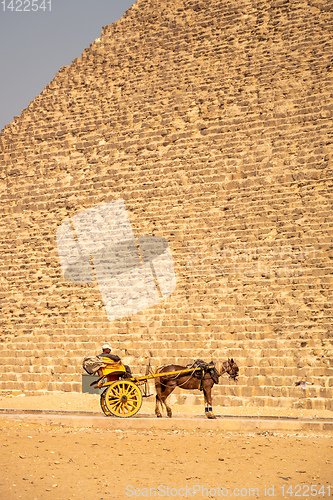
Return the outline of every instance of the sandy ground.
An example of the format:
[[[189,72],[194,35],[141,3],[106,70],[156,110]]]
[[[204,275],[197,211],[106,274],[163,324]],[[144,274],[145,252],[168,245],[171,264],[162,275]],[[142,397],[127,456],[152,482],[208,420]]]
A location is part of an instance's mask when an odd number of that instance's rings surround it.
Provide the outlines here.
[[[298,497],[327,498],[333,497],[333,446],[332,433],[284,433],[280,432],[238,433],[217,431],[149,430],[107,430],[27,423],[4,419],[0,431],[1,450],[0,459],[0,500],[15,500],[21,498],[25,500],[70,500],[83,499],[87,500],[141,498],[256,498],[265,499],[271,497],[278,499]],[[39,409],[100,412],[98,396],[85,394],[60,394],[49,396],[0,398],[0,408]],[[332,413],[311,416],[311,410],[298,410],[299,416],[332,418]],[[257,414],[258,408],[247,409],[237,408],[237,414]],[[274,409],[273,413],[278,416],[286,415],[294,410]],[[149,413],[152,409],[152,403],[145,403],[140,413]],[[188,413],[201,414],[201,408],[187,408]],[[261,414],[272,414],[272,409],[260,409]],[[236,414],[233,408],[226,408],[224,414]],[[186,413],[186,408],[181,407],[182,413]],[[215,413],[223,413],[219,407]]]
[[[46,410],[75,411],[101,413],[100,404],[100,399],[98,395],[85,393],[71,393],[53,392],[55,393],[39,396],[25,396],[23,393],[16,396],[0,396],[0,409]],[[263,416],[314,418],[333,418],[333,412],[329,410],[321,410],[295,409],[245,406],[229,407],[214,406],[214,412],[218,415]],[[204,406],[196,405],[181,405],[171,404],[175,417],[177,414],[204,415]],[[154,415],[154,407],[155,409],[154,397],[144,399],[139,415]],[[172,395],[170,401],[172,404]]]

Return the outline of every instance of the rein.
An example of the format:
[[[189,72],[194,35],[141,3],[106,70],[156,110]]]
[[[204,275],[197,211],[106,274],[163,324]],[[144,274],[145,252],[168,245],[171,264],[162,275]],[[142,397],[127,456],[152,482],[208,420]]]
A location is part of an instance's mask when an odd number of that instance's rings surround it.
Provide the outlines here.
[[[178,385],[178,387],[182,387],[185,384],[192,378],[194,373],[198,368],[197,367],[193,369],[193,370],[190,374],[188,378],[182,383]],[[183,373],[181,371],[179,374],[175,375],[172,377],[167,378],[168,381],[173,381],[182,376],[186,376],[181,374]],[[168,365],[165,365],[161,367],[161,369],[166,366]],[[159,373],[161,373],[160,371]],[[187,371],[187,368],[186,369]]]

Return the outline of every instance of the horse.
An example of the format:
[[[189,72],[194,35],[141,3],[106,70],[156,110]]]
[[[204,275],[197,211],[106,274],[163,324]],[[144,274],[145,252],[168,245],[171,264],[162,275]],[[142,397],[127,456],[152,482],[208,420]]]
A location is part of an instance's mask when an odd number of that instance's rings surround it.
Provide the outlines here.
[[[165,401],[177,386],[183,389],[202,389],[204,394],[205,406],[205,414],[208,419],[216,419],[212,409],[212,401],[211,392],[213,385],[218,383],[219,377],[226,373],[230,376],[229,377],[237,382],[239,369],[237,365],[232,358],[222,362],[211,363],[209,369],[202,372],[202,375],[199,379],[194,372],[198,373],[198,366],[194,364],[189,367],[194,369],[190,372],[181,373],[182,370],[187,370],[190,368],[178,365],[169,365],[157,368],[156,373],[162,373],[180,371],[177,375],[163,375],[155,379],[156,398],[155,413],[158,418],[162,417],[159,406],[163,409],[163,403],[166,409],[168,417],[172,418],[172,411],[170,406]]]

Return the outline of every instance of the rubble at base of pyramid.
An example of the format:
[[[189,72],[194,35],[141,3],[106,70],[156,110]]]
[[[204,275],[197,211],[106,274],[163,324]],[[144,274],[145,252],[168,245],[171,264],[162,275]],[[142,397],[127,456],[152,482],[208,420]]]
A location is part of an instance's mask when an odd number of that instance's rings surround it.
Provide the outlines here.
[[[101,35],[69,67],[63,67],[45,89],[0,135],[1,318],[0,353],[0,392],[34,394],[50,391],[81,391],[82,358],[99,352],[106,341],[135,374],[143,374],[149,362],[153,368],[166,363],[187,364],[198,358],[207,361],[234,358],[240,368],[238,385],[223,376],[213,390],[214,404],[333,409],[332,255],[332,151],[330,143],[332,104],[332,68],[329,48],[331,12],[327,2],[319,0],[309,2],[200,0],[139,0],[118,22],[101,28]],[[304,391],[294,384],[298,380],[310,382]],[[195,402],[202,401],[202,394],[192,394]]]

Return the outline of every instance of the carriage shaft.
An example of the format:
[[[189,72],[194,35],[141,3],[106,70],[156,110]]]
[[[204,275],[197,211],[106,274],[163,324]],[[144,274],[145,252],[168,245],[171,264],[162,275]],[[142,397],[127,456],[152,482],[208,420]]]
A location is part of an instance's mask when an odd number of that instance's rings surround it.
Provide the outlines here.
[[[164,372],[147,375],[135,377],[130,377],[132,378],[124,379],[133,382],[137,384],[144,383],[151,379],[153,379],[164,376],[168,376],[182,374],[193,373],[198,370],[201,370],[201,368],[186,368],[186,369],[170,372]],[[114,381],[110,381],[103,384],[101,387],[106,387],[110,386],[113,382]]]
[[[200,371],[200,368],[187,368],[189,369],[185,369],[171,372],[164,372],[158,373],[142,376],[137,377],[133,377],[128,380],[130,380],[134,382],[143,382],[152,379],[164,376],[168,376],[188,373],[193,372],[199,369]]]

